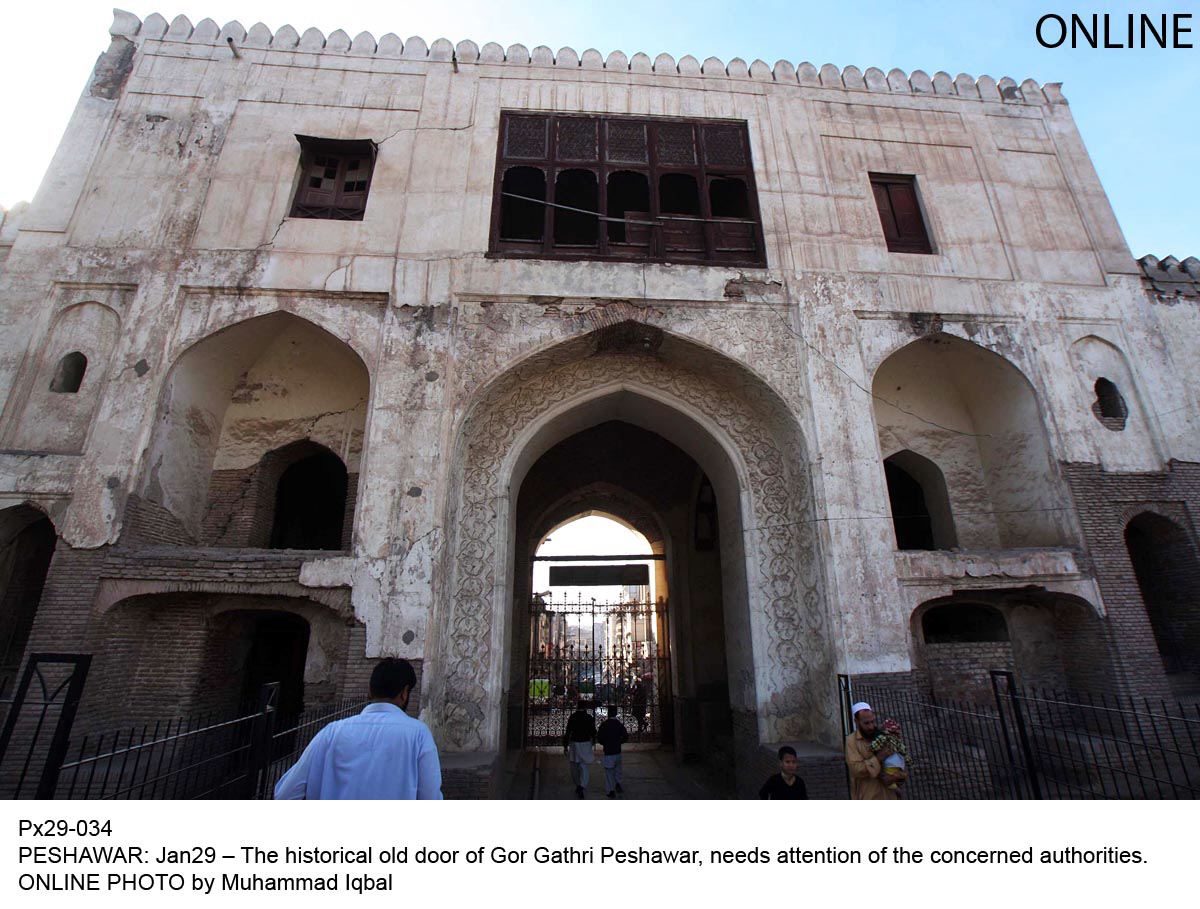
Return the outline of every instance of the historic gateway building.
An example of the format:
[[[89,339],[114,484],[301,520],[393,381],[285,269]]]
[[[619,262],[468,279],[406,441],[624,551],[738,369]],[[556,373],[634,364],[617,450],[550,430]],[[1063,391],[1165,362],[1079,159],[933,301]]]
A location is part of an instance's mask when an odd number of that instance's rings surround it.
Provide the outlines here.
[[[1200,659],[1195,510],[1200,507],[1198,263],[1132,259],[1058,86],[914,72],[557,50],[244,27],[120,13],[34,203],[7,213],[0,234],[0,544],[0,646],[7,680],[30,652],[95,653],[79,721],[86,729],[239,704],[260,682],[279,679],[288,710],[358,693],[376,657],[404,655],[421,667],[420,707],[446,757],[450,793],[485,795],[505,759],[529,744],[529,714],[561,697],[543,664],[568,627],[532,594],[532,558],[547,535],[578,515],[607,514],[643,535],[654,555],[655,603],[640,617],[639,667],[629,678],[658,709],[660,733],[679,753],[729,761],[751,779],[779,742],[802,744],[812,789],[838,779],[838,672],[970,699],[998,666],[1027,682],[1071,690],[1167,695],[1194,687]],[[576,690],[611,695],[617,680],[592,673]]]

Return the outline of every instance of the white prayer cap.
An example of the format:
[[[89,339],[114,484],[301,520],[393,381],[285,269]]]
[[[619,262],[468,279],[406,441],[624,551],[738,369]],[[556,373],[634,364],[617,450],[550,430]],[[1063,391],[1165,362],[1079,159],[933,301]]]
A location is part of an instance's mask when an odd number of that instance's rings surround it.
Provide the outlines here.
[[[867,710],[872,710],[871,706],[865,702],[856,702],[851,709],[852,716],[856,716],[860,711]]]

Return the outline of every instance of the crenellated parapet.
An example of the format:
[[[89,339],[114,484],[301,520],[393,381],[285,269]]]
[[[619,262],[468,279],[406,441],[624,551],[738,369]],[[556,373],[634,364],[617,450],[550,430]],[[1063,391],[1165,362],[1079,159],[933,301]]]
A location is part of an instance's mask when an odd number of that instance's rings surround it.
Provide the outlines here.
[[[976,77],[938,72],[931,77],[923,71],[882,70],[873,66],[864,71],[855,66],[793,64],[783,59],[771,66],[760,60],[749,63],[737,57],[727,63],[713,56],[701,62],[689,54],[677,60],[665,52],[653,58],[640,52],[630,56],[615,50],[606,57],[593,48],[580,53],[566,46],[556,52],[544,45],[530,49],[518,43],[506,48],[491,41],[481,47],[468,39],[454,44],[442,37],[429,44],[416,35],[404,40],[390,33],[377,40],[365,31],[352,38],[340,28],[327,36],[314,27],[301,32],[287,24],[273,33],[262,22],[247,30],[236,20],[221,26],[207,17],[194,26],[186,16],[180,15],[169,22],[156,12],[142,21],[128,11],[116,10],[110,33],[115,37],[278,50],[292,52],[447,62],[455,65],[492,64],[533,67],[550,67],[682,77],[741,79],[863,91],[953,96],[975,100],[1042,105],[1067,103],[1059,83],[1040,85],[1031,78],[1019,83],[1010,78]]]
[[[1178,302],[1182,299],[1200,300],[1200,259],[1189,257],[1181,261],[1172,256],[1160,260],[1154,256],[1148,255],[1137,260],[1142,272],[1143,282],[1149,292],[1160,302],[1173,303]]]

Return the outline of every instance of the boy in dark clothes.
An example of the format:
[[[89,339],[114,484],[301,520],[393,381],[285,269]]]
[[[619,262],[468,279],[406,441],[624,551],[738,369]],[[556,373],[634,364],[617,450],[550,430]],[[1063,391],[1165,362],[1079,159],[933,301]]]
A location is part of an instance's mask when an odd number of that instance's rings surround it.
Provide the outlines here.
[[[791,746],[782,746],[778,752],[780,772],[768,778],[760,790],[759,799],[784,800],[788,799],[807,800],[805,784],[796,774],[798,763],[796,752]]]
[[[616,706],[608,706],[607,711],[608,717],[600,726],[596,736],[604,751],[603,762],[605,781],[606,797],[614,799],[616,794],[624,792],[621,785],[622,771],[621,745],[629,739],[626,727],[616,718],[617,710]]]

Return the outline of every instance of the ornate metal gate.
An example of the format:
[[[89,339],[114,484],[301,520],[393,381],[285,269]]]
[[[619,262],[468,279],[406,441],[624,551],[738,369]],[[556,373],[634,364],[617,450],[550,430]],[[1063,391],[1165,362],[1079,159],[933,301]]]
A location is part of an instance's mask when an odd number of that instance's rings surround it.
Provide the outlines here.
[[[573,601],[554,602],[535,595],[529,607],[530,644],[526,695],[525,746],[561,745],[568,718],[581,700],[596,717],[597,726],[607,716],[607,707],[617,707],[617,717],[625,724],[632,742],[666,742],[672,740],[672,722],[666,601],[652,602],[647,597],[621,602]]]

